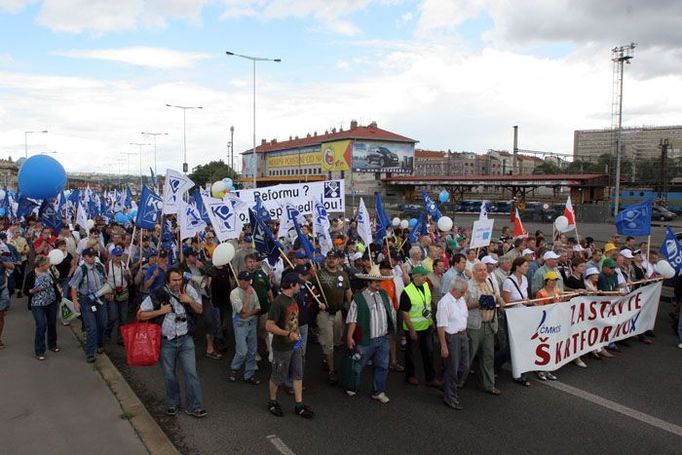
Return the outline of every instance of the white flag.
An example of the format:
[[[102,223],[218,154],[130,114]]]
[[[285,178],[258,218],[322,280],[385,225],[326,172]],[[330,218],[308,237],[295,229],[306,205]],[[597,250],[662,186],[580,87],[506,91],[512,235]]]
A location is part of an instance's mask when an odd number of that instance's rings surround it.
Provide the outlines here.
[[[488,219],[488,211],[486,206],[487,202],[488,201],[483,201],[481,204],[480,212],[479,216],[479,220],[483,220]]]
[[[293,218],[294,220],[295,218],[299,225],[302,225],[306,223],[306,219],[300,212],[293,204],[287,202],[283,208],[283,214],[281,219],[277,236],[278,238],[287,237],[289,230],[294,228]]]
[[[182,199],[182,195],[194,186],[194,183],[186,176],[177,171],[168,169],[166,173],[163,192],[163,200],[164,204],[162,214],[176,214],[178,211],[178,201]]]
[[[368,247],[372,242],[372,237],[370,221],[369,214],[364,203],[364,201],[361,197],[360,204],[358,209],[357,218],[357,231],[364,244]]]
[[[330,234],[330,224],[327,212],[321,201],[316,199],[314,201],[313,218],[313,232],[316,237],[317,235],[321,253],[326,256],[327,252],[333,249],[333,243]]]
[[[192,205],[187,203],[180,198],[178,201],[178,223],[180,230],[181,241],[194,236],[205,229],[206,224],[202,219],[197,209]]]
[[[243,225],[237,213],[233,207],[231,201],[212,198],[206,196],[202,196],[203,203],[216,235],[221,242],[232,239],[238,238],[242,230]]]
[[[79,201],[78,204],[77,212],[76,217],[76,223],[83,229],[87,231],[88,228],[87,223],[88,220],[86,211],[81,201]]]

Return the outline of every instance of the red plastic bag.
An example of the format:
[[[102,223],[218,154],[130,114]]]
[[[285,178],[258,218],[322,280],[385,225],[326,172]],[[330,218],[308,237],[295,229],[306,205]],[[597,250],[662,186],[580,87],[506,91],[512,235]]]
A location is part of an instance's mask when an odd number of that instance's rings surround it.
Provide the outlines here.
[[[136,322],[124,325],[120,329],[122,334],[127,356],[127,362],[129,366],[149,366],[157,364],[160,360],[161,340],[161,326],[157,324],[145,322]]]

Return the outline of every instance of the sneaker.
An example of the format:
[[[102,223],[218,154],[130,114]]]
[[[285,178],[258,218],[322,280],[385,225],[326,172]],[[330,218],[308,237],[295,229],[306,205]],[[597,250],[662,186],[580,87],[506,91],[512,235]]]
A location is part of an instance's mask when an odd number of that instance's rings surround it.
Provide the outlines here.
[[[302,405],[300,406],[296,406],[294,410],[295,413],[300,416],[304,418],[309,419],[313,418],[314,414],[312,410],[306,405]]]
[[[98,355],[99,354],[103,354],[104,352],[104,348],[102,347],[98,347],[96,351]]]
[[[601,357],[606,358],[614,358],[615,356],[605,349],[603,349],[597,354]]]
[[[0,350],[4,349],[5,348],[5,344],[1,341],[3,340],[0,340]]]
[[[579,356],[574,362],[575,365],[581,368],[587,368],[587,366],[584,362]]]
[[[251,385],[260,385],[261,383],[262,382],[254,377],[256,376],[245,379],[244,378],[244,382]]]
[[[280,405],[276,400],[270,400],[268,403],[268,408],[271,414],[272,414],[278,417],[282,417],[284,415]]]
[[[547,379],[554,381],[559,379],[556,376],[549,372],[545,372]]]
[[[256,352],[255,357],[256,362],[260,362],[262,359],[259,353],[257,353]]]
[[[381,393],[374,395],[373,394],[371,398],[380,402],[383,404],[385,404],[389,402],[390,400],[384,392],[381,392]]]
[[[357,392],[352,391],[350,390],[346,390],[345,392],[348,396],[352,397],[356,395]]]
[[[176,416],[178,412],[178,409],[175,407],[168,407],[165,412],[166,415],[171,416]]]
[[[488,390],[486,390],[486,393],[497,396],[500,395],[501,395],[501,391],[498,389],[494,387],[492,389]]]
[[[443,402],[449,407],[456,410],[463,410],[463,407],[459,401],[443,399]]]
[[[679,345],[678,343],[678,348],[681,348],[682,350],[682,343],[680,343]]]
[[[36,359],[40,361],[44,361],[45,360],[45,356],[43,355],[38,355],[37,354]]]
[[[338,382],[338,376],[336,371],[330,371],[328,375],[329,384],[333,386],[335,386]]]
[[[231,371],[230,376],[229,374],[228,380],[233,383],[235,383],[237,380],[237,372],[235,371]]]
[[[93,363],[97,360],[96,359],[94,356],[90,356],[86,358],[86,362],[89,363]]]
[[[546,373],[544,372],[536,372],[536,375],[538,379],[542,381],[546,381],[547,379]]]
[[[203,409],[197,409],[199,410],[191,411],[186,410],[185,413],[190,416],[197,418],[202,418],[206,416],[208,412]]]

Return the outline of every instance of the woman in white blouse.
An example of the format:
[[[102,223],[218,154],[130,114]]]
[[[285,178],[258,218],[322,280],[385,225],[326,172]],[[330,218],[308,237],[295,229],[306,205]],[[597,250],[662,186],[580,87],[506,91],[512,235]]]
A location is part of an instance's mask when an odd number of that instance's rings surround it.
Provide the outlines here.
[[[502,298],[506,305],[528,300],[528,282],[526,276],[529,266],[529,262],[526,257],[520,256],[513,261],[509,276],[504,281],[502,285]],[[501,317],[499,321],[503,321],[504,337],[499,339],[506,341],[504,348],[499,350],[495,356],[495,366],[497,371],[507,361],[511,361],[508,333],[506,321],[506,317]],[[526,387],[530,386],[530,382],[523,374],[517,378],[513,378],[515,382]]]

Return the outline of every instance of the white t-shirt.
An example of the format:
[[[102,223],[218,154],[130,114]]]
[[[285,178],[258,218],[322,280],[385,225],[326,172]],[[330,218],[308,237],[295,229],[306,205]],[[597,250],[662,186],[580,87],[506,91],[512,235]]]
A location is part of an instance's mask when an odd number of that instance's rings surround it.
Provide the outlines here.
[[[438,303],[436,317],[437,327],[444,327],[447,334],[454,334],[467,329],[468,310],[464,296],[457,299],[449,292],[442,297]]]
[[[515,275],[511,275],[504,280],[502,287],[503,292],[508,292],[510,297],[510,302],[525,300],[528,298],[528,281],[525,275],[522,275],[520,284],[518,281],[518,279]]]

